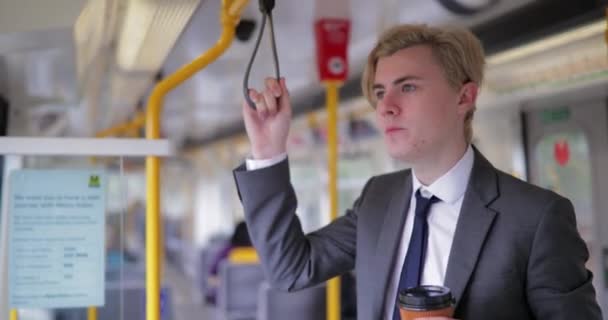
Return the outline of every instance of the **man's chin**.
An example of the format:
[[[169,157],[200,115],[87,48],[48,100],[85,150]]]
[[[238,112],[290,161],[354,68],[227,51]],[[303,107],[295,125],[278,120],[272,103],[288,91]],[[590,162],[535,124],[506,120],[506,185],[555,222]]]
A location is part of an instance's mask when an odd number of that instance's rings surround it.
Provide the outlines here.
[[[412,157],[411,153],[407,150],[394,150],[389,148],[388,152],[391,157],[395,160],[402,162],[411,162],[412,158]]]

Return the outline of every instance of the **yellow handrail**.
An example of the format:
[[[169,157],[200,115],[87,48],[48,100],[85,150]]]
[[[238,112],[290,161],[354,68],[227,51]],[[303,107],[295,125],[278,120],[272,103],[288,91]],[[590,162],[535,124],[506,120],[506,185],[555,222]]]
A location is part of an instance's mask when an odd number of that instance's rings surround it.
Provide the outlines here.
[[[132,132],[141,128],[145,125],[146,115],[144,112],[138,112],[133,118],[132,120],[124,123],[119,124],[104,130],[98,132],[95,136],[99,138],[111,136],[122,135],[122,134],[133,135]]]
[[[219,57],[230,45],[234,38],[235,32],[242,10],[247,4],[249,0],[223,0],[221,13],[222,33],[216,45],[190,63],[182,67],[174,73],[161,81],[156,85],[151,94],[146,111],[146,139],[158,139],[160,135],[160,117],[163,98],[171,90]],[[154,156],[146,157],[147,195],[146,222],[146,263],[147,267],[146,274],[146,320],[159,320],[160,308],[160,262],[160,249],[162,244],[160,240],[160,187],[159,183],[160,159]]]
[[[142,128],[145,124],[145,112],[139,110],[131,120],[114,126],[103,130],[95,134],[95,138],[102,138],[106,137],[126,135],[128,137],[138,137],[138,130]],[[90,157],[90,161],[94,164],[98,163],[98,158],[94,157]]]
[[[326,90],[327,127],[328,176],[328,192],[330,196],[330,219],[333,220],[337,218],[338,205],[337,180],[338,141],[337,127],[338,123],[338,113],[339,89],[340,83],[332,81],[325,82]],[[327,320],[340,320],[340,278],[336,277],[328,281],[327,292]]]
[[[10,316],[9,314],[10,320],[18,320],[18,313],[16,309],[11,309],[10,312]]]

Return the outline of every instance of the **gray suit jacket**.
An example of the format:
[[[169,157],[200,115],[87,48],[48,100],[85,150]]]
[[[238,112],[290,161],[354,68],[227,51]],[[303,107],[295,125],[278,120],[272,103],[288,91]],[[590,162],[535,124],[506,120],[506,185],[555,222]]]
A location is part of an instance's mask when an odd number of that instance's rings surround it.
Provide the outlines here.
[[[468,320],[481,319],[602,319],[591,281],[592,275],[585,267],[588,251],[576,228],[574,210],[570,201],[552,192],[533,186],[495,169],[479,152],[475,150],[475,159],[470,181],[465,194],[453,241],[444,285],[452,290],[457,302],[455,317]],[[317,231],[305,235],[295,212],[298,203],[290,181],[288,160],[270,167],[249,172],[242,166],[233,171],[253,243],[259,253],[266,276],[275,287],[293,291],[316,284],[355,268],[357,282],[358,319],[381,319],[387,288],[409,204],[412,191],[411,172],[407,170],[374,177],[370,179],[352,209],[343,216]]]

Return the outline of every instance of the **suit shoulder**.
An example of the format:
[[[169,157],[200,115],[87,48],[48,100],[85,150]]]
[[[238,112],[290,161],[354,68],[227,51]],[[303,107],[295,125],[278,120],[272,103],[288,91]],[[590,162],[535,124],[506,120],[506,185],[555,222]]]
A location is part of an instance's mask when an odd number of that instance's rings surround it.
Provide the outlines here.
[[[385,191],[389,190],[393,190],[402,186],[407,179],[410,175],[411,169],[407,169],[405,170],[397,171],[373,176],[369,178],[364,187],[362,191],[361,196],[369,195],[373,195],[376,197],[380,195],[387,195],[391,194]]]
[[[496,170],[501,202],[511,206],[522,206],[532,210],[536,209],[539,210],[556,201],[567,199],[552,191],[532,184],[510,175],[499,170]]]

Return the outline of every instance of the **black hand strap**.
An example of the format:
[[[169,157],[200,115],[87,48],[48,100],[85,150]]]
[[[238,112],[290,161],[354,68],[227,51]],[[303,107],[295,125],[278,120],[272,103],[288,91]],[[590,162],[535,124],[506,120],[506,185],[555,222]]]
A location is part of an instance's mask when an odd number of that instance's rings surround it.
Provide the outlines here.
[[[275,76],[278,82],[280,79],[280,71],[275,39],[272,15],[272,10],[274,9],[275,1],[273,0],[259,0],[259,7],[262,14],[262,21],[259,33],[255,44],[254,49],[246,69],[243,82],[243,94],[248,104],[251,108],[256,109],[255,104],[251,99],[249,95],[249,87],[248,83],[251,70],[265,29],[266,21],[268,18],[270,30],[271,44],[274,62]]]

